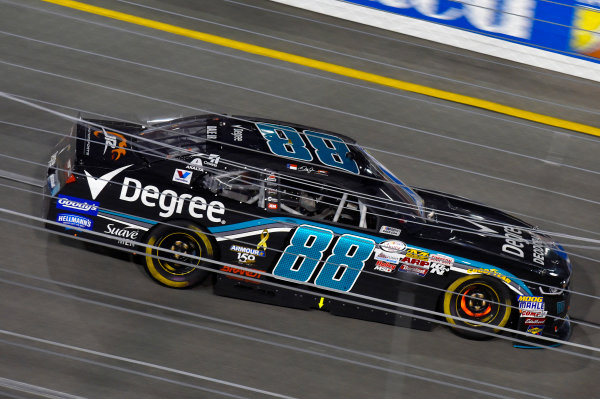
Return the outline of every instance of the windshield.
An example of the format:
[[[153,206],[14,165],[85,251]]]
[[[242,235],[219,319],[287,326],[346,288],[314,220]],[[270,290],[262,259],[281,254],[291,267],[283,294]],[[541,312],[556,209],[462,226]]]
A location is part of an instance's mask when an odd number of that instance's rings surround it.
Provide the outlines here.
[[[423,206],[424,202],[422,198],[408,186],[399,179],[375,158],[362,148],[357,146],[356,148],[364,155],[368,164],[368,168],[372,175],[385,181],[386,181],[384,194],[392,200],[400,200],[414,206],[413,209],[419,216],[424,217],[424,211]]]

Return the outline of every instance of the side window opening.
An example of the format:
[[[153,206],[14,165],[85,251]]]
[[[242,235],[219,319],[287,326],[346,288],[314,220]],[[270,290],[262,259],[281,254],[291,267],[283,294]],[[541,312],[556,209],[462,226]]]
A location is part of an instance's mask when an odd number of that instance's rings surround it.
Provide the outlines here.
[[[206,174],[203,183],[204,187],[214,193],[246,204],[299,216],[310,217],[318,220],[334,222],[364,228],[376,228],[376,216],[370,213],[367,204],[355,195],[351,195],[331,186],[326,188],[299,182],[285,178],[280,178],[273,173],[244,170],[232,170]]]
[[[237,201],[248,204],[253,204],[259,202],[264,202],[264,184],[261,180],[259,175],[255,172],[243,170],[237,170],[233,171],[227,171],[216,173],[209,173],[205,175],[203,183],[204,187],[212,192]]]
[[[376,223],[376,219],[375,215],[370,214],[367,205],[356,196],[345,192],[341,189],[331,186],[326,188],[314,185],[310,185],[287,179],[282,179],[279,184],[280,210],[290,213],[310,217],[315,219],[350,225],[365,228],[375,228]]]

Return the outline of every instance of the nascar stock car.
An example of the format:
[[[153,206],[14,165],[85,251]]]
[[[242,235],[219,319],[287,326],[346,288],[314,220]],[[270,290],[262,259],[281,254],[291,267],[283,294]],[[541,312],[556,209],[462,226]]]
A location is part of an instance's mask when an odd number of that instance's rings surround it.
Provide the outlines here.
[[[179,288],[196,285],[212,274],[216,294],[303,309],[317,308],[344,316],[428,330],[438,321],[430,315],[441,313],[458,335],[478,339],[509,328],[531,341],[540,336],[568,340],[571,329],[568,316],[571,264],[563,248],[530,225],[501,211],[459,197],[406,186],[368,152],[346,136],[289,123],[246,117],[203,115],[141,125],[115,121],[81,119],[57,146],[49,162],[46,202],[48,228],[140,251],[148,274],[164,286]]]

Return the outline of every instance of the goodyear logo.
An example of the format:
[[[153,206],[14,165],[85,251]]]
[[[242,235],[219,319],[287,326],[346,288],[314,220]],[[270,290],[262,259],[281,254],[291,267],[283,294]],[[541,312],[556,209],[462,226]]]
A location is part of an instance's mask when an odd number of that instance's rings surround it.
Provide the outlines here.
[[[468,268],[467,273],[472,274],[477,274],[477,273],[486,275],[498,278],[504,281],[505,283],[510,284],[511,282],[510,278],[507,277],[502,274],[496,270],[494,269],[490,269],[472,268],[474,269],[469,269]]]

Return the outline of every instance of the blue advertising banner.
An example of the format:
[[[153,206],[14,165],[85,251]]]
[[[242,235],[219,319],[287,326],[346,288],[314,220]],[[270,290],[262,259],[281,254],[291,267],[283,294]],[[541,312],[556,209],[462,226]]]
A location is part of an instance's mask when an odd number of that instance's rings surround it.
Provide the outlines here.
[[[357,4],[405,16],[477,33],[557,53],[600,63],[600,0],[343,0],[349,3]]]

